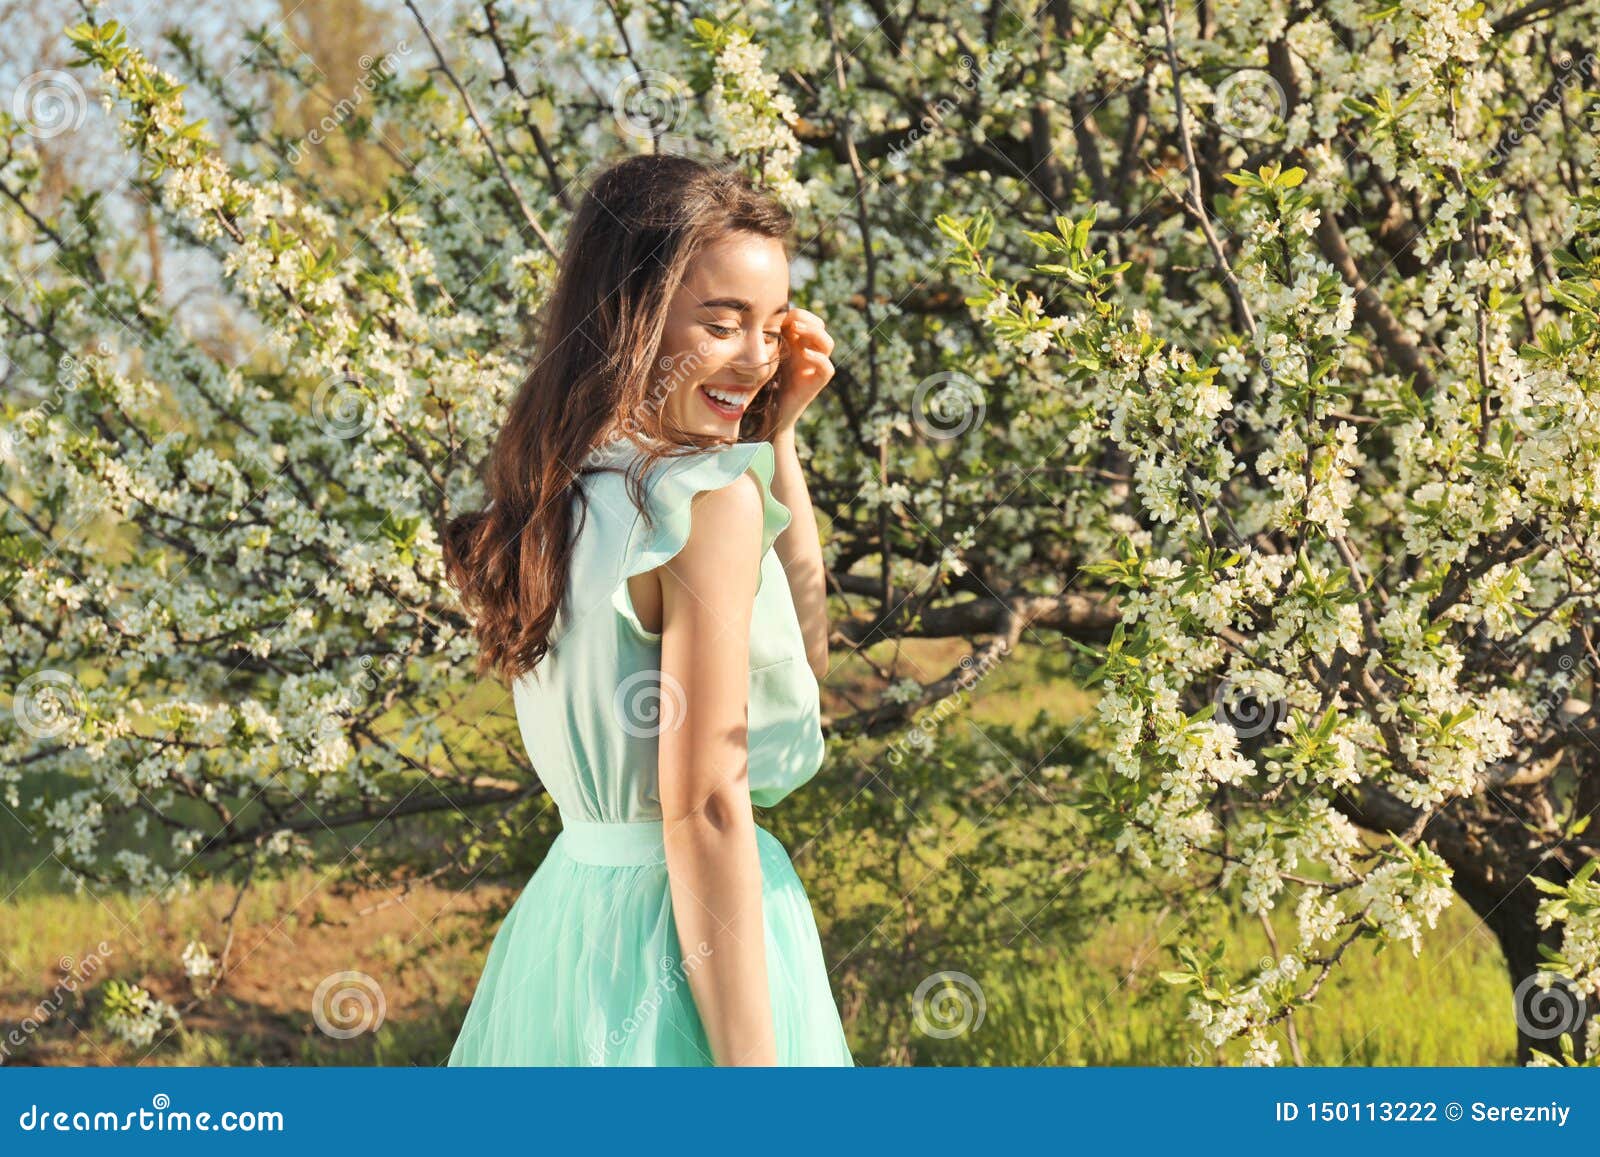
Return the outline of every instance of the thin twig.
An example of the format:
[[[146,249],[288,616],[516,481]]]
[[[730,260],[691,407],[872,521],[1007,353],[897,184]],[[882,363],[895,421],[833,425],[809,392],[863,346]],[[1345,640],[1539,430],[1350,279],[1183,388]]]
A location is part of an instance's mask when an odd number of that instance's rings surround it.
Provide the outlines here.
[[[560,253],[549,236],[536,219],[511,177],[468,91],[447,63],[440,47],[413,0],[405,0],[406,7],[411,11],[434,53],[438,66],[462,97],[466,109],[497,168],[504,183],[518,207],[526,223],[550,255],[559,259]]]

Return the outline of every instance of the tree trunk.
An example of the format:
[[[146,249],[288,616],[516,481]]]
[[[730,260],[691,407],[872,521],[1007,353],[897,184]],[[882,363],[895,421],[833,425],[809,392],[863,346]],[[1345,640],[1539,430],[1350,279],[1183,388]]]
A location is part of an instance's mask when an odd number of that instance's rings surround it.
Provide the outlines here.
[[[1530,846],[1530,836],[1516,816],[1545,815],[1550,802],[1541,796],[1544,784],[1528,788],[1504,787],[1490,800],[1480,797],[1461,800],[1434,817],[1423,830],[1422,837],[1451,867],[1453,888],[1496,936],[1507,967],[1512,994],[1511,1007],[1517,1039],[1517,1064],[1526,1065],[1536,1049],[1559,1059],[1561,1034],[1572,1033],[1575,1058],[1585,1058],[1584,1040],[1590,1016],[1600,1015],[1600,1001],[1586,1000],[1570,980],[1556,975],[1548,990],[1538,987],[1540,943],[1559,949],[1562,927],[1541,929],[1534,918],[1543,895],[1528,879],[1535,875],[1565,884],[1574,871],[1556,855],[1538,855]],[[1357,824],[1377,832],[1407,830],[1417,811],[1382,789],[1368,784],[1358,803],[1342,792],[1336,806]]]
[[[1517,1064],[1527,1065],[1536,1049],[1559,1059],[1561,1034],[1572,1034],[1575,1056],[1581,1060],[1585,1055],[1584,1043],[1589,1017],[1600,1013],[1593,1000],[1587,1000],[1568,978],[1557,975],[1547,990],[1539,986],[1540,943],[1559,949],[1561,926],[1541,930],[1534,917],[1542,895],[1524,876],[1511,890],[1496,897],[1489,890],[1470,888],[1457,889],[1495,934],[1507,966],[1512,993],[1511,1003],[1517,1037]]]

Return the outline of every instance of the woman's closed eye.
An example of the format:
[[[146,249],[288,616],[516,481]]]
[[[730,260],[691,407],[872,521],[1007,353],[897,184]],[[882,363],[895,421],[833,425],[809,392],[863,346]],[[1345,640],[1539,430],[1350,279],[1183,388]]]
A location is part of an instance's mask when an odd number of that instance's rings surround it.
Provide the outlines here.
[[[705,322],[703,327],[717,339],[725,339],[737,335],[740,331],[740,326],[717,323]],[[782,336],[781,332],[773,331],[764,331],[763,336],[769,344],[775,344],[781,341]]]

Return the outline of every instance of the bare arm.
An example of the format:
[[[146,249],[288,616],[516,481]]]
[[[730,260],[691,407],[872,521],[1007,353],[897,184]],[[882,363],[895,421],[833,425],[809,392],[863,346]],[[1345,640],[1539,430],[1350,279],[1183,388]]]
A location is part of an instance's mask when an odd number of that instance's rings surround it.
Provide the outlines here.
[[[704,958],[688,971],[688,984],[718,1065],[776,1065],[777,1059],[766,964],[761,875],[748,782],[749,637],[759,570],[763,509],[757,481],[747,473],[735,482],[694,497],[688,543],[660,571],[663,602],[662,676],[664,699],[682,692],[676,725],[663,728],[659,741],[660,793],[671,898],[680,945],[705,945]]]
[[[773,440],[777,458],[771,492],[791,511],[792,521],[776,541],[775,549],[784,567],[806,647],[808,661],[819,681],[828,673],[828,623],[826,577],[816,519],[796,447],[795,431],[792,426],[778,431]]]

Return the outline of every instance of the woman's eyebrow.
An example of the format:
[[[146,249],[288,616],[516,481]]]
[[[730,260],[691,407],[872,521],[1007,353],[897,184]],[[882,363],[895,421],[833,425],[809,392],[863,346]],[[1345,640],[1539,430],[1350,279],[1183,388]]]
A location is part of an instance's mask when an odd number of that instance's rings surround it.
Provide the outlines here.
[[[737,298],[716,298],[699,302],[700,307],[713,308],[728,308],[742,313],[751,311],[754,307],[748,300]],[[774,314],[781,314],[789,312],[792,308],[790,304],[784,303]]]

